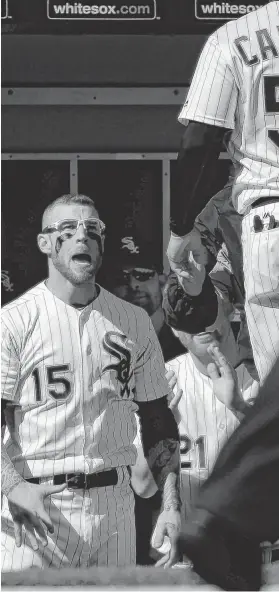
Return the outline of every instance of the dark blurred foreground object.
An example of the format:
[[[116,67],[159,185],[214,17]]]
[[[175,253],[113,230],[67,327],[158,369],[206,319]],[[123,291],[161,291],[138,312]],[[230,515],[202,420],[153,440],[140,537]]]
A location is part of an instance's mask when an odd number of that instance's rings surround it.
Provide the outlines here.
[[[254,405],[240,425],[222,449],[210,476],[203,486],[186,529],[182,534],[179,542],[180,552],[192,561],[194,570],[209,583],[216,585],[226,590],[258,590],[262,584],[261,567],[261,551],[260,544],[266,541],[273,543],[279,539],[279,513],[278,509],[279,491],[279,358],[261,389]]]

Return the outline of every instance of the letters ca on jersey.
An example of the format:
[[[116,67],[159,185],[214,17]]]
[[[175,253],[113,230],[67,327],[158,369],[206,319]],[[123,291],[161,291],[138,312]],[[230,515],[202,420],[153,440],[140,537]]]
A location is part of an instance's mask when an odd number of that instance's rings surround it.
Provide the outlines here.
[[[15,405],[13,437],[11,455],[20,462],[26,459],[33,472],[42,465],[41,458],[49,469],[50,463],[55,463],[56,472],[84,471],[134,463],[135,457],[133,443],[136,433],[135,413],[138,401],[146,401],[164,396],[168,393],[168,385],[165,379],[164,362],[158,341],[148,315],[141,309],[124,302],[102,289],[94,302],[81,310],[68,305],[53,295],[43,282],[3,309],[2,376],[3,397]]]
[[[210,36],[201,54],[185,104],[178,119],[184,124],[189,119],[225,128],[233,132],[227,134],[227,151],[236,166],[236,178],[233,190],[233,199],[235,207],[242,214],[258,198],[278,195],[279,187],[279,1],[274,1],[261,8],[223,26]]]

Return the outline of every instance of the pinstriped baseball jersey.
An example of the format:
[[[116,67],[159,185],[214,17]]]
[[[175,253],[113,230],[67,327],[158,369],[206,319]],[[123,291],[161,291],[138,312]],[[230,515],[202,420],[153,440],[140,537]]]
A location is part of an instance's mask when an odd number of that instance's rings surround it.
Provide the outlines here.
[[[43,281],[16,300],[4,307],[2,317],[2,396],[11,403],[8,407],[9,440],[7,444],[8,452],[17,470],[24,476],[47,476],[69,472],[80,472],[91,473],[114,467],[135,464],[136,450],[133,444],[136,433],[135,413],[138,401],[146,401],[167,395],[169,389],[165,377],[164,361],[155,332],[147,314],[141,309],[123,301],[101,288],[97,298],[87,306],[80,310],[66,304],[51,293]]]
[[[192,502],[199,486],[206,479],[214,464],[220,450],[223,445],[239,424],[235,415],[222,403],[214,395],[211,379],[200,372],[195,365],[191,355],[187,354],[178,357],[168,363],[166,367],[173,370],[177,378],[177,388],[181,388],[183,393],[178,406],[179,423],[181,462],[183,511],[187,512],[187,504]],[[245,400],[251,400],[257,395],[258,385],[251,377],[242,363],[237,369],[239,386]]]
[[[233,189],[233,204],[241,215],[256,200],[262,197],[279,195],[279,1],[273,1],[265,6],[223,26],[209,37],[199,59],[186,101],[179,115],[179,121],[185,124],[188,119],[229,129],[232,133],[228,134],[227,149],[236,167],[236,177]]]

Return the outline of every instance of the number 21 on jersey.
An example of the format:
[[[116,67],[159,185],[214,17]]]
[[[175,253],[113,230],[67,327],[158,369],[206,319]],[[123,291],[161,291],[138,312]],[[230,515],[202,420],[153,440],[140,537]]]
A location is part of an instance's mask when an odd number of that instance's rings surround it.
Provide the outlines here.
[[[186,436],[180,435],[180,446],[181,468],[207,469],[206,448],[206,436],[203,435],[194,440]],[[195,461],[191,458],[194,454]]]

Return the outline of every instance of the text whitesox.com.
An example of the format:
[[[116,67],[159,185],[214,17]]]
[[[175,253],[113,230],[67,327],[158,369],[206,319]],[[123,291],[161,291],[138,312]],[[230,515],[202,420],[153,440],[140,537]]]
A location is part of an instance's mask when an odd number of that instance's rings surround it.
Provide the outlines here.
[[[216,17],[220,15],[235,17],[247,14],[261,7],[261,5],[251,4],[246,5],[226,2],[213,2],[209,3],[203,2],[197,2],[196,8],[200,17],[205,16],[209,16]]]
[[[115,5],[86,5],[79,2],[70,3],[69,1],[64,4],[53,4],[52,9],[53,14],[58,17],[79,15],[80,16],[103,16],[108,17],[131,16],[137,17],[138,16],[147,16],[151,13],[150,6],[130,5],[131,6],[121,5],[119,8]]]

